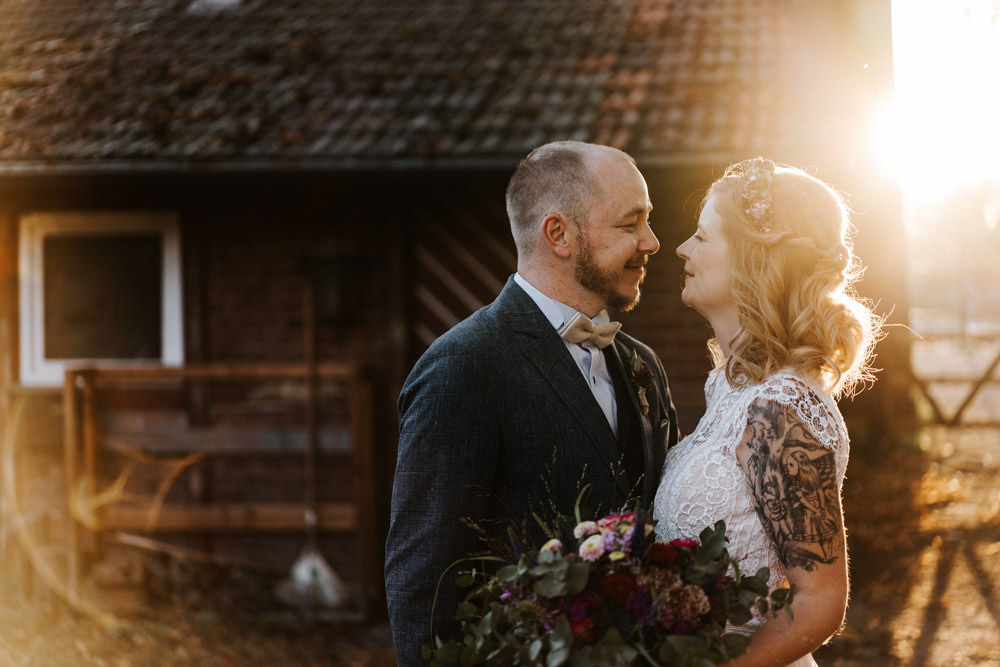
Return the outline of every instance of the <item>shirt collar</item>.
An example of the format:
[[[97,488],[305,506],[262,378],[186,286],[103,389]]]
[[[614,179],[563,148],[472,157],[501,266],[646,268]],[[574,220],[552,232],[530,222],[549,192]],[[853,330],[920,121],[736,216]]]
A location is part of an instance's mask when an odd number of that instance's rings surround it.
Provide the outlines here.
[[[571,307],[544,294],[518,273],[514,273],[514,280],[528,295],[536,304],[554,328],[558,331],[575,316],[578,311]],[[597,324],[606,324],[610,319],[606,310],[602,310],[591,320]]]

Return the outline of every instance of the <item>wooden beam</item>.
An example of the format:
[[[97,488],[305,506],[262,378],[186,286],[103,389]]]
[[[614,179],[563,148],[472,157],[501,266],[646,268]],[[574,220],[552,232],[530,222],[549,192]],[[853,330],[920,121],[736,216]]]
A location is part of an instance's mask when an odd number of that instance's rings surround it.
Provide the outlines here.
[[[306,378],[306,366],[302,363],[257,363],[235,362],[227,363],[195,364],[177,367],[156,365],[102,366],[95,370],[99,380],[132,380],[139,379],[162,380],[189,379],[218,379],[223,380],[285,378]],[[349,379],[359,371],[356,364],[345,362],[323,362],[317,365],[319,377]]]
[[[108,506],[101,516],[103,528],[150,533],[242,532],[247,531],[270,532],[296,532],[305,530],[305,505],[296,503],[214,503],[210,505],[164,505],[156,512],[147,507],[133,507],[121,505]],[[320,504],[317,509],[319,532],[358,532],[358,513],[352,502]]]

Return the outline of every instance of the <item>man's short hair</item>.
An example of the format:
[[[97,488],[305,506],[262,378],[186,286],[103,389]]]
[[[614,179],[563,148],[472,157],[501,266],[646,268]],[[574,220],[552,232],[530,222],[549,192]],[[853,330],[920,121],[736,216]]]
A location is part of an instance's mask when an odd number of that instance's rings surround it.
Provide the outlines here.
[[[549,213],[556,212],[580,224],[586,225],[594,195],[599,192],[599,184],[595,182],[587,159],[598,154],[617,153],[634,163],[631,157],[615,148],[575,141],[559,141],[542,145],[532,151],[521,161],[509,182],[506,193],[506,206],[513,236],[520,256],[530,254],[538,242],[537,225]]]

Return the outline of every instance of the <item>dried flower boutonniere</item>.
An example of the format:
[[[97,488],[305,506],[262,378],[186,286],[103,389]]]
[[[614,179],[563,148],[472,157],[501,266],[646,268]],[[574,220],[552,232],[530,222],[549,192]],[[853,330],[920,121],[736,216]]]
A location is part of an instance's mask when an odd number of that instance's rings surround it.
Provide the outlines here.
[[[630,365],[632,379],[643,414],[648,416],[649,410],[649,404],[646,393],[654,388],[654,377],[652,372],[645,364],[635,350],[633,350]]]

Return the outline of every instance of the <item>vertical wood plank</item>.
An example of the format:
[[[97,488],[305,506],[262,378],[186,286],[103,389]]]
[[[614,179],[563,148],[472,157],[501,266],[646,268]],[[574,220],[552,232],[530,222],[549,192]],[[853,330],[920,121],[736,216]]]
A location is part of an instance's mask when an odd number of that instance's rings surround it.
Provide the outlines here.
[[[79,424],[80,418],[76,384],[79,375],[77,371],[70,369],[65,372],[63,390],[64,434],[64,455],[66,479],[67,505],[70,509],[71,516],[79,473],[80,431]],[[74,518],[70,522],[69,548],[67,556],[67,592],[71,603],[76,604],[79,600],[80,568],[80,547],[81,531],[79,523]]]

